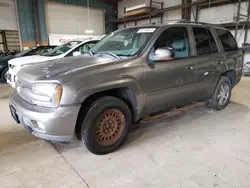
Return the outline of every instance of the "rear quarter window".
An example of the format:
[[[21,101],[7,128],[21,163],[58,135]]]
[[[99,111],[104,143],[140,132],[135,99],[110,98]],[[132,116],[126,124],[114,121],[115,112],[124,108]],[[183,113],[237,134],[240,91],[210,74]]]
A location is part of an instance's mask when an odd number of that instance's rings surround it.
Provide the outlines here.
[[[232,35],[230,31],[220,29],[216,29],[216,33],[218,34],[218,38],[219,37],[221,42],[224,49],[224,51],[228,52],[231,51],[236,51],[238,50],[238,46],[236,42],[236,41]]]

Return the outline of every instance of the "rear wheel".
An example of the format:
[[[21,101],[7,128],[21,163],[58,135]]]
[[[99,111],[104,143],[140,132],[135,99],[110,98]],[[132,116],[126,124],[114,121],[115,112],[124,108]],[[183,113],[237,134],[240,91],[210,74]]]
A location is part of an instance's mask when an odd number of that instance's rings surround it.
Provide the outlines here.
[[[214,110],[221,110],[225,108],[228,104],[230,100],[231,95],[232,85],[230,79],[228,77],[222,76],[219,81],[217,85],[213,96],[210,102],[212,104],[210,104]]]
[[[113,97],[106,96],[98,99],[90,105],[87,111],[84,119],[82,123],[79,137],[81,141],[83,141],[89,151],[95,154],[104,154],[109,153],[113,151],[123,144],[127,137],[131,126],[132,121],[130,109],[125,102],[117,98]]]

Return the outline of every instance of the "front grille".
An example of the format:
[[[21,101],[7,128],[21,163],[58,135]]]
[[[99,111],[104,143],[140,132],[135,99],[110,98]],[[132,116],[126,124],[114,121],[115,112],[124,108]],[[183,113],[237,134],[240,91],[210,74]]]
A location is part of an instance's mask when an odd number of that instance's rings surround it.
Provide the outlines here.
[[[18,92],[19,96],[25,100],[26,101],[30,103],[32,103],[32,83],[29,82],[21,78],[18,78],[16,84],[16,85]]]
[[[20,91],[18,93],[21,98],[30,103],[32,103],[31,92],[31,90],[24,88],[20,88]]]
[[[26,88],[31,90],[32,88],[32,83],[29,82],[21,78],[19,78],[18,77],[17,82],[16,84],[22,88]]]

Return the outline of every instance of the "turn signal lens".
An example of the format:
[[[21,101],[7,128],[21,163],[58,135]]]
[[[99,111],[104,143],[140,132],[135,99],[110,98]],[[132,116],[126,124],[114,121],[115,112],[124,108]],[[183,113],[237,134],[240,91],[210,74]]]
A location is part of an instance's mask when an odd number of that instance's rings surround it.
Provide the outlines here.
[[[59,105],[61,97],[62,91],[62,87],[63,86],[60,85],[56,86],[55,90],[54,103],[55,105]]]

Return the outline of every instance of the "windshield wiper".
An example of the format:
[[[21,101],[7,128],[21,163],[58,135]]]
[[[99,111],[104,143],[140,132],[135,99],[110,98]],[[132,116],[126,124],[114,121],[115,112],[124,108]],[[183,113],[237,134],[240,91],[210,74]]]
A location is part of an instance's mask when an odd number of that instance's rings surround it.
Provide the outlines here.
[[[126,54],[128,55],[121,54],[117,54],[117,56],[121,56],[130,57],[135,55],[132,54]]]

